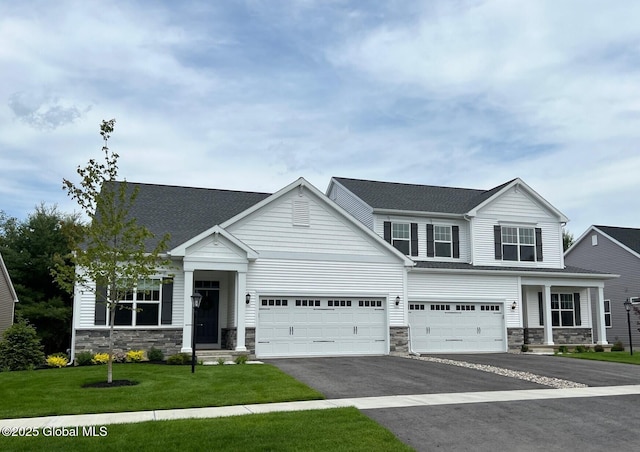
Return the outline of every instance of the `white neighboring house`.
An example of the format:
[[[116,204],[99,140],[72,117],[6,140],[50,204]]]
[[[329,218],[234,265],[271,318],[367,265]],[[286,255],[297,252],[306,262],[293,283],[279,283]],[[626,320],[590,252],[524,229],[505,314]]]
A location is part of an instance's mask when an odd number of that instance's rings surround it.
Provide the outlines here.
[[[159,348],[166,354],[191,351],[191,295],[196,291],[204,296],[196,323],[197,349],[223,349],[269,357],[358,355],[418,352],[504,352],[524,344],[592,344],[594,326],[604,330],[604,312],[592,319],[590,287],[600,299],[607,275],[563,266],[561,230],[566,218],[518,178],[489,191],[409,185],[336,178],[331,180],[326,196],[301,177],[274,194],[130,183],[140,189],[132,215],[159,237],[169,231],[172,240],[166,253],[174,267],[159,269],[155,279],[139,282],[122,302],[133,309],[117,310],[115,348],[121,350]],[[74,354],[81,350],[104,351],[107,347],[106,306],[96,302],[95,292],[75,290],[72,347]]]
[[[166,354],[191,351],[191,295],[197,291],[204,296],[197,321],[197,349],[226,349],[254,354],[260,357],[380,354],[407,350],[406,307],[406,268],[413,266],[413,261],[382,240],[305,180],[301,178],[273,194],[129,183],[140,190],[132,214],[160,238],[166,231],[172,234],[168,254],[175,267],[170,269],[159,269],[155,280],[141,282],[123,302],[133,309],[117,310],[115,348],[121,350],[159,348]],[[75,294],[72,350],[106,350],[108,331],[105,305],[96,302],[95,293],[78,289]]]
[[[18,298],[14,288],[9,274],[1,254],[0,255],[0,340],[2,337],[2,333],[13,324],[14,320],[15,305],[18,301]]]
[[[603,300],[604,281],[615,276],[564,265],[562,243],[562,227],[569,219],[520,179],[515,179],[489,190],[480,190],[394,183],[333,177],[327,190],[328,197],[350,212],[366,226],[413,260],[416,265],[407,269],[407,321],[410,333],[410,351],[422,353],[455,352],[503,352],[526,344],[545,346],[592,344],[596,328],[599,344],[607,344]],[[592,305],[599,307],[592,317]]]

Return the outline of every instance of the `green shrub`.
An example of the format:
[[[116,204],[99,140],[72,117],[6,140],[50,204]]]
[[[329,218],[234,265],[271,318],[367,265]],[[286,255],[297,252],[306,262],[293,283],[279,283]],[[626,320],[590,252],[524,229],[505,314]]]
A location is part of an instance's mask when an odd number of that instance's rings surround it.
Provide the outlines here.
[[[172,365],[184,365],[191,364],[191,355],[187,353],[179,353],[177,354],[171,355],[167,360],[167,364]]]
[[[131,350],[126,353],[126,361],[129,362],[141,362],[144,358],[144,351],[142,350]]]
[[[564,345],[560,345],[562,346],[559,346],[558,351],[560,353],[568,353],[568,347]]]
[[[617,340],[613,345],[611,349],[611,351],[624,351],[624,347],[621,341],[619,340]]]
[[[602,345],[598,344],[594,346],[594,351],[597,352],[604,352],[604,347]]]
[[[238,356],[234,360],[236,364],[244,364],[247,362],[248,358],[248,356],[243,354]]]
[[[163,361],[164,359],[164,355],[162,351],[153,347],[148,351],[147,355],[149,360],[154,362]]]
[[[521,351],[524,352],[528,352],[529,350],[529,348],[527,344],[523,344],[521,347]]]
[[[77,366],[85,366],[92,365],[93,363],[94,354],[92,352],[88,351],[82,351],[75,356],[75,362]]]
[[[577,345],[574,350],[575,353],[583,353],[587,351],[586,347],[583,345]]]
[[[43,351],[43,347],[37,335],[35,328],[30,325],[26,320],[20,320],[11,326],[3,333],[3,337],[0,343],[0,370],[25,370],[32,369],[41,366],[45,363],[45,356]]]

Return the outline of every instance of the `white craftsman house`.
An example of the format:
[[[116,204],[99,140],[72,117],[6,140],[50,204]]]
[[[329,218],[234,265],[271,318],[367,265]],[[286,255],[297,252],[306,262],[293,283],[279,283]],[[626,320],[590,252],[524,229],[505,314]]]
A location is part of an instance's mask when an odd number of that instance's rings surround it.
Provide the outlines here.
[[[568,219],[520,179],[515,179],[489,190],[478,190],[370,181],[335,177],[326,191],[329,198],[350,212],[366,226],[415,262],[415,266],[407,268],[407,290],[406,323],[409,328],[409,349],[421,353],[454,352],[502,352],[529,344],[536,346],[593,344],[594,329],[600,333],[598,343],[607,345],[604,313],[602,307],[604,281],[613,276],[563,265],[562,228]],[[591,305],[597,306],[596,315],[592,316]]]
[[[564,266],[562,248],[562,226],[568,219],[518,178],[489,191],[388,183],[339,178],[331,179],[326,196],[302,177],[274,194],[132,183],[139,191],[131,215],[159,237],[168,232],[172,237],[166,255],[172,262],[171,268],[160,268],[153,279],[139,282],[120,303],[130,308],[116,311],[115,348],[120,350],[160,348],[165,354],[191,351],[192,323],[191,295],[197,292],[204,297],[195,322],[197,349],[223,349],[269,357],[324,356],[402,353],[501,352],[520,348],[522,344],[592,344],[594,327],[603,332],[598,342],[606,344],[602,308],[593,319],[590,305],[602,306],[602,290],[609,275]],[[96,291],[75,290],[72,348],[74,354],[82,350],[103,351],[107,348],[108,326],[105,306],[96,300]]]
[[[406,351],[406,268],[413,266],[413,261],[384,241],[302,178],[273,194],[128,183],[138,188],[136,204],[131,214],[159,237],[168,232],[172,235],[168,253],[174,268],[160,269],[155,280],[141,282],[122,303],[134,309],[117,310],[115,347],[121,350],[159,348],[167,354],[191,351],[192,323],[191,295],[197,291],[204,296],[196,321],[197,349],[226,349],[254,354],[260,357],[385,354],[395,350]],[[108,329],[105,305],[97,302],[94,292],[76,290],[74,308],[73,351],[106,350]],[[401,331],[397,338],[394,329]]]

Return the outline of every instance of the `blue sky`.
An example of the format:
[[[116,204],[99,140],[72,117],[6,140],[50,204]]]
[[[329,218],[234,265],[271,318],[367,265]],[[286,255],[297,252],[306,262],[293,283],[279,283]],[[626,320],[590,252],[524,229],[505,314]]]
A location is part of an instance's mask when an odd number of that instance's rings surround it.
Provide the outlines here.
[[[76,207],[61,188],[62,178],[74,179],[76,167],[100,155],[99,123],[104,119],[117,118],[116,129],[109,146],[120,155],[120,176],[130,181],[274,192],[302,175],[324,192],[331,176],[487,189],[519,176],[572,220],[567,227],[577,237],[591,224],[640,227],[640,2],[632,1],[376,1],[135,1],[55,1],[0,2],[0,211],[24,219],[41,201],[71,213]]]

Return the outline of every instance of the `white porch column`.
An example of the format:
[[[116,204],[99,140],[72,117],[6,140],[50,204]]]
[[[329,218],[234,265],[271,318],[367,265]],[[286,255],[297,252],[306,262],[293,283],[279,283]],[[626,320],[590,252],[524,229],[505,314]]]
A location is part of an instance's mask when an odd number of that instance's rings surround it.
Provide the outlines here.
[[[604,290],[603,286],[596,287],[597,295],[595,301],[597,305],[596,314],[596,322],[597,326],[598,338],[597,344],[604,345],[608,345],[606,334],[606,328],[604,308]]]
[[[192,341],[192,309],[191,295],[193,294],[194,280],[193,281],[194,271],[184,271],[184,278],[183,313],[184,318],[183,323],[183,335],[181,352],[186,353],[191,353],[192,349],[191,345]]]
[[[543,309],[544,321],[544,345],[554,345],[553,338],[552,318],[551,309],[551,286],[545,284],[543,294],[543,303],[544,311]]]
[[[246,303],[246,285],[247,273],[238,270],[236,280],[236,289],[235,298],[236,306],[237,342],[235,350],[238,351],[247,351],[245,343],[246,329],[245,323]]]

